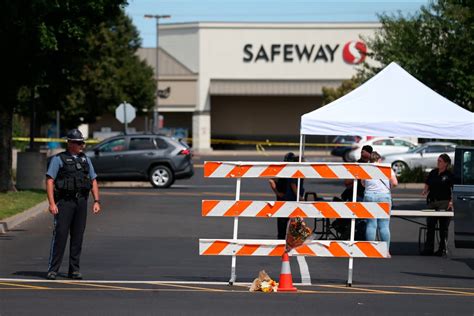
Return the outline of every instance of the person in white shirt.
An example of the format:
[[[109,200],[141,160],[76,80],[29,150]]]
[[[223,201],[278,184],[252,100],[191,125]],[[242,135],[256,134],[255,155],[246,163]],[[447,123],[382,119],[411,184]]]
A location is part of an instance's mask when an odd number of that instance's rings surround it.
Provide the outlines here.
[[[387,202],[391,203],[391,188],[398,185],[398,181],[394,172],[393,171],[390,180],[375,179],[363,180],[362,183],[365,188],[363,202]],[[388,250],[390,245],[390,238],[389,219],[367,219],[366,234],[366,241],[374,241],[376,238],[376,233],[378,229],[381,241],[387,242]],[[370,162],[372,163],[381,163],[381,156],[375,151],[371,153]]]

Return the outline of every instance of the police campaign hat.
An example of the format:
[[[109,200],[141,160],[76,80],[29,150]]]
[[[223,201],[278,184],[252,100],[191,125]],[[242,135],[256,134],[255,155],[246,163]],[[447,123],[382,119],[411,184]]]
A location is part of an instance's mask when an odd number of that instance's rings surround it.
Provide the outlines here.
[[[80,130],[76,129],[73,129],[68,132],[66,137],[67,139],[67,141],[82,142],[86,141],[85,140],[83,136],[83,135]]]

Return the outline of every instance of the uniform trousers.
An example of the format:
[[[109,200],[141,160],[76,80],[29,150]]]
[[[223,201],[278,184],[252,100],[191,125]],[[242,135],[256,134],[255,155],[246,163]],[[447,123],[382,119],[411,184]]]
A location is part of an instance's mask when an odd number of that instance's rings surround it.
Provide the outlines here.
[[[58,272],[61,265],[68,239],[68,235],[70,235],[69,266],[69,273],[80,271],[80,257],[82,249],[83,237],[86,225],[87,215],[87,197],[80,197],[76,198],[61,198],[57,200],[58,213],[54,217],[54,229],[51,244],[48,272]]]
[[[450,217],[427,217],[427,233],[425,247],[425,251],[434,251],[434,246],[435,236],[436,224],[439,223],[439,235],[440,239],[439,250],[443,251],[447,249],[448,236],[448,232],[450,221]],[[448,207],[449,201],[447,200],[440,201],[435,201],[428,204],[428,208],[432,208],[438,211],[446,211]]]

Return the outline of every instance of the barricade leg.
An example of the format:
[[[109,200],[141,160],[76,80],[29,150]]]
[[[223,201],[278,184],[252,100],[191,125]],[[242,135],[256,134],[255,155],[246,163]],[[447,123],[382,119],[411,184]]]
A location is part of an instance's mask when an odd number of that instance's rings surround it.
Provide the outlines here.
[[[352,285],[353,273],[353,258],[350,258],[349,261],[348,279],[346,286],[349,287],[353,286]]]
[[[231,274],[229,282],[229,285],[233,285],[236,280],[236,256],[232,256],[231,270]],[[238,225],[238,217],[234,217],[234,232],[233,239],[236,240],[237,240]]]
[[[231,276],[228,284],[232,286],[236,280],[236,256],[232,256]]]
[[[349,260],[348,275],[347,286],[350,287],[352,286],[353,276],[353,260],[352,256]],[[354,242],[355,236],[355,218],[351,219],[350,242]],[[353,184],[353,202],[357,202],[357,188],[358,182],[355,178]]]
[[[233,285],[236,280],[236,256],[232,256],[231,271],[231,276],[229,281],[229,285]],[[238,217],[234,217],[233,238],[233,240],[237,240],[238,236]],[[236,189],[236,201],[240,200],[241,182],[241,178],[237,178]]]

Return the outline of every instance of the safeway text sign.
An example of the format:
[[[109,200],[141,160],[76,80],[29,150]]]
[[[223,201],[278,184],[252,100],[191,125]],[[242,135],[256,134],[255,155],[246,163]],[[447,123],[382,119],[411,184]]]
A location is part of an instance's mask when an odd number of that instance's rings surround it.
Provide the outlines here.
[[[271,63],[276,62],[291,63],[296,62],[300,63],[304,62],[319,63],[332,63],[338,58],[340,58],[340,53],[337,53],[341,45],[337,44],[333,45],[327,44],[277,44],[261,45],[246,44],[243,48],[244,55],[243,60],[246,63]],[[358,64],[364,61],[367,53],[367,48],[364,42],[358,40],[354,40],[346,43],[343,48],[342,55],[344,62],[351,65]]]

